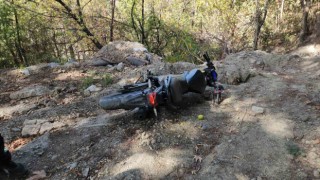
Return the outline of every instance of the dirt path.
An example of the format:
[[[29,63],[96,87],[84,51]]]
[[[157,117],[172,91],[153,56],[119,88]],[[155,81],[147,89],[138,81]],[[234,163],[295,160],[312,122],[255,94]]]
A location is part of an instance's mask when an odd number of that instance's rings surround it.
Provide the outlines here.
[[[190,95],[185,98],[186,105],[176,112],[161,109],[159,119],[138,120],[124,115],[122,110],[106,112],[97,107],[97,100],[103,93],[94,93],[89,97],[84,97],[79,86],[85,77],[94,72],[98,74],[110,73],[110,70],[102,68],[86,69],[53,70],[49,73],[38,73],[26,78],[17,75],[11,70],[1,71],[1,82],[0,129],[13,153],[16,160],[25,164],[31,171],[44,170],[48,179],[240,179],[319,179],[320,163],[320,103],[319,90],[320,70],[319,57],[309,58],[278,56],[256,52],[247,54],[240,53],[233,56],[255,63],[259,60],[264,61],[264,66],[259,65],[248,79],[238,85],[227,85],[226,99],[218,106],[198,96]],[[50,95],[43,95],[20,100],[10,100],[9,94],[31,84],[39,84],[50,88]],[[37,135],[30,137],[21,137],[21,132],[28,123],[40,129]],[[114,78],[125,77],[119,72],[112,71]],[[40,134],[41,128],[49,127],[49,131]],[[198,114],[203,114],[205,118],[201,121],[197,119]],[[105,87],[104,94],[116,86]],[[52,96],[58,88],[59,92]],[[243,65],[244,68],[251,68]]]

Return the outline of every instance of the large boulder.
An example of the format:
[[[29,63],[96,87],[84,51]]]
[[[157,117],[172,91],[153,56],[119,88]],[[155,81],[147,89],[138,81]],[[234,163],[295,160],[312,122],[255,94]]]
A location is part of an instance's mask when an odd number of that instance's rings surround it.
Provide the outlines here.
[[[260,74],[265,74],[264,71],[279,72],[284,72],[293,73],[296,71],[294,67],[302,59],[296,55],[286,55],[267,53],[267,52],[256,50],[258,51],[245,51],[228,55],[224,61],[217,61],[213,62],[217,69],[218,77],[218,81],[225,84],[238,84],[247,82],[250,78]],[[141,75],[146,75],[148,70],[154,75],[182,74],[185,71],[189,71],[195,68],[202,69],[200,70],[207,68],[206,63],[200,65],[196,65],[192,63],[186,62],[169,63],[165,62],[157,61],[151,64],[137,68],[132,69],[131,68],[129,72],[125,71],[122,74],[122,79],[119,85],[122,85],[135,82]]]
[[[219,75],[219,81],[229,84],[238,84],[244,82],[245,82],[251,77],[255,75],[255,69],[263,69],[264,67],[264,62],[263,60],[266,53],[261,51],[262,52],[255,51],[257,52],[251,51],[253,52],[243,52],[232,54],[226,57],[223,64],[219,67],[219,65],[217,70]]]
[[[161,58],[158,56],[148,52],[148,50],[141,44],[137,42],[121,41],[113,41],[115,42],[111,42],[107,45],[106,45],[101,49],[92,57],[90,61],[87,61],[87,64],[94,66],[102,66],[110,64],[113,65],[118,64],[122,62],[126,64],[130,64],[132,65],[139,66],[148,64],[152,63],[156,61],[161,61]]]
[[[40,135],[45,133],[54,129],[60,128],[64,126],[65,126],[65,124],[61,122],[57,121],[54,122],[48,119],[38,119],[28,120],[28,119],[24,121],[23,128],[21,134],[23,137],[34,136],[40,134]]]
[[[27,112],[31,110],[36,108],[36,106],[35,104],[31,104],[21,103],[13,106],[11,105],[3,106],[1,107],[0,116],[0,118],[3,117],[7,118],[10,117],[15,114],[22,114]]]
[[[39,64],[30,66],[26,68],[31,74],[36,74],[42,71],[48,70],[49,69],[49,65],[46,63],[41,63]]]
[[[285,55],[268,53],[263,51],[245,51],[229,55],[225,59],[222,64],[217,66],[218,67],[217,71],[219,75],[219,81],[224,83],[231,84],[237,84],[246,82],[249,78],[259,74],[262,70],[267,71],[283,72],[284,71],[291,72],[293,67],[298,63],[301,58],[296,55]]]

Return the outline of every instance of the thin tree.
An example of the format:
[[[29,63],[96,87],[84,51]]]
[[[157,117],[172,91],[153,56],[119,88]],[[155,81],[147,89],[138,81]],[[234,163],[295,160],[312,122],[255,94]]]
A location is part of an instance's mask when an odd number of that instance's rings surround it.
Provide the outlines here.
[[[18,15],[16,8],[13,6],[13,10],[15,22],[15,26],[16,36],[15,45],[17,52],[18,55],[21,60],[22,63],[23,61],[25,66],[29,66],[29,64],[27,58],[25,54],[25,51],[22,46],[21,42],[20,27]],[[12,0],[11,4],[14,5],[14,1]]]
[[[301,24],[301,25],[300,42],[302,43],[306,38],[309,33],[309,27],[308,20],[309,12],[310,0],[300,0],[300,2],[303,14]]]
[[[144,44],[145,44],[146,40],[144,25],[145,23],[145,19],[144,10],[145,12],[144,4],[144,0],[142,0],[141,11],[141,22],[138,24],[140,24],[141,32],[141,43]]]
[[[116,0],[112,0],[110,1],[111,5],[111,14],[110,29],[110,41],[111,43],[114,39],[114,20],[115,12],[116,4]]]
[[[281,4],[280,13],[280,19],[281,21],[283,17],[284,5],[285,0],[281,0]]]
[[[137,37],[137,39],[141,39],[139,37],[139,33],[135,20],[135,16],[134,18],[135,14],[135,10],[136,0],[133,0],[133,3],[131,7],[131,11],[130,16],[131,14],[132,27],[134,30]]]
[[[131,9],[131,14],[132,28],[133,28],[135,32],[137,37],[142,44],[147,44],[147,35],[145,29],[145,15],[144,0],[142,0],[141,9],[141,19],[137,17],[138,25],[136,23],[135,16],[136,16],[135,12],[136,0],[134,0]]]
[[[264,4],[263,13],[260,9],[259,2],[259,0],[256,0],[256,4],[255,21],[255,30],[254,34],[253,49],[256,50],[258,49],[258,45],[259,35],[261,31],[261,29],[265,21],[267,15],[269,2],[271,0],[266,0]]]

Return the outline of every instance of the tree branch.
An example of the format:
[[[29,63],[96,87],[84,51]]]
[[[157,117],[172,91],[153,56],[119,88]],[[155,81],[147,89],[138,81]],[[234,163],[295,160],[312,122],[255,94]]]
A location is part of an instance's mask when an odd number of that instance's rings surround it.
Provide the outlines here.
[[[101,43],[96,39],[93,33],[89,30],[84,21],[82,11],[81,12],[80,0],[77,0],[78,14],[78,16],[74,13],[70,7],[65,4],[62,0],[54,0],[57,2],[66,10],[66,14],[71,18],[75,20],[82,29],[82,30],[88,37],[97,48],[100,49],[103,47]]]
[[[66,14],[76,21],[78,24],[82,24],[81,23],[78,17],[73,13],[72,9],[69,8],[71,7],[69,7],[61,0],[54,0],[57,2],[62,6],[63,6],[66,11],[67,11]]]
[[[89,4],[92,0],[89,0],[88,2],[84,4],[81,8],[82,9]]]

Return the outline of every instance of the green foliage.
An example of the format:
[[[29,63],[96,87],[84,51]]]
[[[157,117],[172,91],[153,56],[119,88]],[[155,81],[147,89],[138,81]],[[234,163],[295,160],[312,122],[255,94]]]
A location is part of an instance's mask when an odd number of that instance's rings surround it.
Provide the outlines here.
[[[94,83],[94,79],[93,76],[87,76],[89,77],[84,77],[86,78],[82,79],[81,86],[82,89],[85,89],[92,85]]]
[[[30,64],[34,64],[42,62],[49,62],[54,56],[54,49],[51,41],[50,31],[48,30],[51,25],[47,23],[45,18],[36,14],[32,11],[27,11],[24,9],[22,9],[23,4],[21,0],[13,1],[6,1],[0,0],[0,62],[1,60],[0,67],[19,67],[23,64],[26,65],[27,60]],[[33,6],[33,3],[27,3],[28,8],[34,8],[35,13],[37,10],[37,6]],[[9,61],[5,63],[3,61]]]
[[[291,142],[291,141],[287,143],[286,146],[287,150],[289,153],[290,154],[296,157],[302,154],[302,150],[301,149],[298,145],[293,142]]]
[[[105,74],[102,79],[102,85],[105,87],[113,83],[113,80],[111,75],[109,74]]]
[[[102,86],[106,87],[113,83],[113,79],[111,75],[112,74],[106,74],[102,75],[95,71],[90,71],[89,70],[88,75],[90,75],[82,79],[81,84],[81,89],[85,89],[97,82],[101,83]]]
[[[195,0],[191,1],[179,0],[162,1],[146,0],[130,0],[126,1],[117,1],[115,11],[114,40],[142,41],[149,51],[164,57],[169,62],[183,61],[200,62],[200,53],[206,51],[212,52],[216,59],[223,57],[226,49],[235,52],[251,48],[254,35],[255,1],[205,0]],[[40,0],[27,1],[21,0],[0,0],[0,67],[18,67],[25,63],[24,58],[28,59],[30,65],[42,62],[50,62],[54,59],[64,62],[71,57],[72,52],[70,46],[74,50],[76,58],[81,60],[87,58],[97,51],[92,41],[95,39],[103,44],[108,44],[110,28],[110,5],[109,1],[101,0],[89,1],[85,3],[81,1],[81,14],[77,8],[76,1],[62,0],[75,16],[70,15],[68,11],[59,3],[55,0],[44,1]],[[293,47],[301,30],[302,9],[299,1],[287,0],[284,5],[283,13],[281,17],[281,1],[270,1],[267,18],[261,30],[259,48],[263,50],[271,50],[278,46]],[[315,12],[320,10],[312,0],[310,8],[310,30],[315,22]],[[259,4],[262,9],[264,1],[260,0]],[[84,32],[86,28],[90,31],[91,35]],[[20,52],[26,57],[21,57]],[[21,49],[17,48],[20,43]],[[19,24],[15,21],[17,17]]]
[[[196,60],[200,58],[198,56],[200,49],[200,47],[196,40],[192,35],[182,32],[176,34],[176,36],[173,36],[168,44],[167,48],[166,49],[168,53],[165,58],[168,62],[174,62],[183,61],[192,62],[194,63],[198,61]]]

